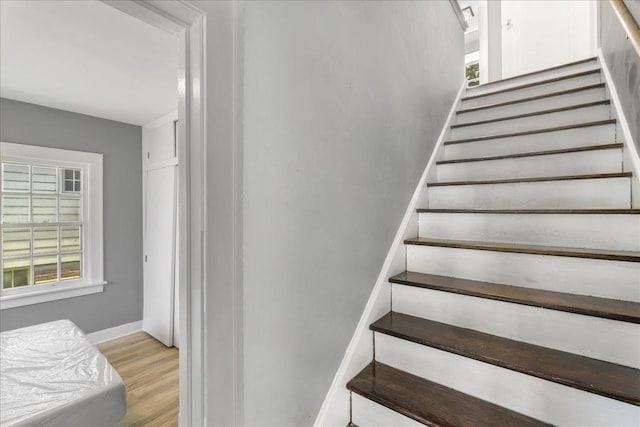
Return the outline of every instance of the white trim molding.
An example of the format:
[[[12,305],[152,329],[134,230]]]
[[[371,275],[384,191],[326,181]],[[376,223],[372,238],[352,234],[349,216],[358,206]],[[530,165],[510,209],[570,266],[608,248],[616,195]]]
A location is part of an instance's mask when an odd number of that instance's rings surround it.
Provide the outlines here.
[[[110,328],[97,331],[87,334],[87,338],[93,345],[99,344],[104,342],[136,333],[142,331],[142,320],[129,323]]]
[[[466,79],[462,83],[445,122],[433,151],[415,190],[385,260],[372,292],[370,296],[340,365],[313,426],[321,427],[328,426],[346,425],[349,420],[349,395],[345,384],[360,370],[370,362],[373,354],[372,347],[372,338],[369,329],[369,325],[390,310],[391,300],[388,278],[405,270],[406,254],[403,243],[406,238],[417,235],[417,216],[416,209],[421,201],[426,200],[427,182],[435,172],[435,162],[443,153],[443,143],[453,119],[463,93],[466,87]]]
[[[49,289],[40,289],[29,293],[3,296],[0,300],[0,310],[18,307],[69,298],[104,292],[104,286],[108,282],[99,282],[77,285],[72,283],[60,284],[55,287],[49,285]],[[46,285],[39,285],[39,288],[42,286],[48,286]]]
[[[55,282],[4,289],[0,293],[0,310],[91,294],[103,291],[104,278],[103,231],[103,154],[96,153],[6,142],[0,142],[0,150],[2,162],[11,162],[22,163],[34,166],[41,165],[59,168],[82,168],[82,186],[78,193],[82,202],[81,219],[66,224],[59,218],[49,223],[37,223],[30,220],[24,224],[3,223],[2,227],[32,228],[36,226],[53,227],[58,228],[67,225],[82,227],[80,249],[67,253],[81,253],[81,277],[71,280],[64,280],[59,276]],[[58,183],[54,192],[44,194],[63,197],[62,183]],[[58,245],[56,256],[58,257],[65,254]],[[34,257],[33,247],[31,247],[29,256]],[[32,194],[19,192],[15,194]],[[11,194],[8,189],[6,194]],[[59,176],[56,182],[60,182]]]
[[[203,11],[185,1],[117,0],[101,0],[105,3],[127,14],[176,36],[178,48],[178,123],[177,127],[178,169],[178,197],[179,257],[179,328],[181,340],[180,347],[179,388],[180,400],[179,425],[184,426],[205,425],[205,380],[207,376],[204,353],[205,345],[204,324],[205,275],[203,238],[205,230],[205,104],[205,43],[206,17]]]

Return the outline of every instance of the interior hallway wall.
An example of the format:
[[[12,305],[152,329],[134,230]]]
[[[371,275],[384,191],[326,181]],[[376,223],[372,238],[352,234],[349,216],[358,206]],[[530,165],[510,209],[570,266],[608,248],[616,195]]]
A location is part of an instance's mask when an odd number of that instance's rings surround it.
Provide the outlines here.
[[[640,59],[627,38],[623,27],[609,2],[599,2],[600,24],[600,45],[603,55],[622,105],[623,111],[628,123],[636,148],[640,153]],[[632,14],[640,11],[640,7],[631,7]],[[625,2],[629,4],[634,2]]]
[[[246,426],[307,426],[313,423],[364,308],[396,232],[463,79],[464,33],[448,1],[261,1],[244,3],[243,64],[244,70],[243,185],[244,239],[244,415]]]
[[[0,330],[7,330],[59,319],[70,319],[87,333],[141,320],[142,315],[142,180],[141,127],[7,99],[0,99],[0,137],[1,141],[66,149],[103,153],[104,219],[104,276],[107,283],[103,292],[79,297],[8,309],[0,311]]]

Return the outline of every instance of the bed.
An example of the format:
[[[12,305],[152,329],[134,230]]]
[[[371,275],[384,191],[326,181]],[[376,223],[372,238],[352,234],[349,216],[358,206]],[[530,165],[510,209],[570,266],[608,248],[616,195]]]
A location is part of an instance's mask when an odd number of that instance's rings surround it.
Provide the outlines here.
[[[118,374],[101,353],[90,343],[85,335],[75,324],[68,320],[61,320],[0,333],[0,426],[7,426],[99,426],[112,427],[121,425],[127,407],[125,386]]]

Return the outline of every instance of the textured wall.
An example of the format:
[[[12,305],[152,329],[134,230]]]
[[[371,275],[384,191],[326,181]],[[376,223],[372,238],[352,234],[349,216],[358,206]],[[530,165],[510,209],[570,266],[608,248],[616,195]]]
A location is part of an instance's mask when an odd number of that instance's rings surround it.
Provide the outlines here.
[[[373,1],[277,2],[259,1],[244,4],[244,176],[244,413],[246,425],[299,426],[312,425],[364,308],[388,250],[463,78],[463,31],[448,1],[396,2]]]
[[[611,73],[614,84],[622,105],[623,111],[629,125],[636,147],[640,152],[640,58],[631,45],[621,24],[609,2],[599,2],[600,14],[600,44],[606,64]],[[637,13],[639,9],[635,7],[631,11]]]
[[[109,282],[102,293],[14,308],[0,311],[0,330],[7,330],[59,319],[70,319],[87,333],[139,320],[142,318],[142,214],[141,127],[6,99],[0,99],[0,137],[1,141],[101,153],[103,154],[104,194],[104,278]]]

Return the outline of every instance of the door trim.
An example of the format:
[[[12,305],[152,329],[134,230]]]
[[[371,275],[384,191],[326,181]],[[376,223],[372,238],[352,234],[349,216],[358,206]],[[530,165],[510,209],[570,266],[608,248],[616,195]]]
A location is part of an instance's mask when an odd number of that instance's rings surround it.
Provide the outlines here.
[[[204,388],[206,375],[204,360],[204,288],[205,278],[203,237],[205,230],[205,155],[205,93],[204,82],[205,52],[204,48],[205,14],[185,1],[161,2],[125,0],[101,0],[106,4],[156,27],[175,35],[178,43],[178,125],[177,129],[178,145],[178,223],[180,238],[179,245],[179,326],[181,339],[179,377],[180,409],[179,422],[181,426],[205,425]]]

